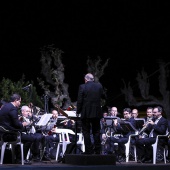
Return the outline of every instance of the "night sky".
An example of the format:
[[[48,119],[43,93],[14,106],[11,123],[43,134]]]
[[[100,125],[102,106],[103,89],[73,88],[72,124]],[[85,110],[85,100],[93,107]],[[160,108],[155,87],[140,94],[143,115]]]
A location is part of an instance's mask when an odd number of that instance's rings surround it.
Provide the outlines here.
[[[122,79],[128,82],[136,83],[136,77],[138,72],[144,68],[150,75],[158,69],[158,65],[157,61],[161,59],[166,62],[169,62],[170,42],[170,16],[169,3],[156,0],[153,2],[141,0],[137,1],[136,0],[102,1],[42,1],[44,0],[36,1],[26,0],[12,1],[1,2],[0,8],[0,41],[1,51],[0,74],[0,78],[4,77],[12,80],[17,81],[21,78],[22,74],[25,74],[27,80],[33,80],[37,88],[40,88],[36,80],[38,76],[44,78],[41,74],[41,68],[40,57],[41,59],[40,48],[52,44],[64,52],[62,56],[65,69],[65,83],[69,84],[69,91],[71,99],[74,101],[76,100],[78,87],[80,83],[84,83],[83,78],[87,67],[86,63],[88,56],[92,59],[96,59],[99,55],[104,62],[110,57],[109,64],[105,69],[105,73],[100,81],[107,90],[108,96],[108,105],[113,105],[124,106],[124,99],[120,91],[123,86]],[[153,81],[156,81],[156,77]]]

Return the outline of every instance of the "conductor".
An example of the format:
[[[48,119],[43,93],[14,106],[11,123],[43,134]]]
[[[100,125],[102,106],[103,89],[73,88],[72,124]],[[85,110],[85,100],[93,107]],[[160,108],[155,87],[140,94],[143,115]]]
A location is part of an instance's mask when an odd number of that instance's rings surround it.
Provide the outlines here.
[[[100,130],[100,120],[102,117],[102,111],[101,102],[101,98],[104,98],[104,93],[102,85],[98,82],[94,82],[94,76],[90,73],[89,73],[84,76],[85,83],[80,85],[79,88],[78,92],[77,105],[77,114],[81,114],[82,130],[84,136],[85,148],[85,152],[81,153],[84,154],[100,154],[101,149]],[[92,132],[94,140],[94,146],[93,146],[90,135],[91,129],[92,131]]]

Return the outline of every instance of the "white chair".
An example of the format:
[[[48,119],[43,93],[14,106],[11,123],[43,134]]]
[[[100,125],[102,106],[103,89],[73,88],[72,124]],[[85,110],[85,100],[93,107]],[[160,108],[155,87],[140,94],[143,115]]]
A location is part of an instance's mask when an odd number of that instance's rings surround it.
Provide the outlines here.
[[[0,131],[4,133],[3,134],[1,137],[1,143],[2,141],[1,150],[1,157],[0,164],[3,164],[4,155],[5,151],[7,145],[10,145],[12,153],[12,163],[14,163],[15,159],[15,145],[20,145],[21,151],[21,162],[23,166],[24,164],[24,156],[23,147],[23,143],[21,141],[21,136],[20,132],[18,132],[10,131],[1,126],[0,127]],[[4,138],[6,134],[12,134],[16,135],[16,139],[13,141],[8,141],[4,140]]]
[[[56,129],[56,133],[59,133],[59,138],[60,138],[57,148],[56,157],[56,161],[58,160],[59,152],[61,145],[62,147],[62,156],[63,156],[66,150],[67,146],[67,145],[71,143],[70,140],[69,134],[75,135],[75,132],[73,130],[69,129]],[[82,134],[83,133],[77,133],[78,139],[77,144],[79,144],[80,145],[83,152],[85,151],[84,138]]]
[[[131,144],[132,137],[133,138],[136,136],[138,136],[138,134],[133,134],[129,136],[128,142],[124,144],[125,146],[125,150],[126,162],[129,162],[130,150],[132,148],[133,148],[134,154],[135,162],[137,162],[136,150],[136,146]]]
[[[159,152],[157,152],[159,144],[159,140],[162,138],[166,138],[164,139],[168,138],[169,132],[167,132],[166,135],[159,135],[156,137],[156,141],[153,145],[152,143],[153,153],[153,164],[156,164],[157,153]],[[166,152],[168,147],[168,143],[165,145],[160,147],[163,149],[163,154],[164,162],[166,165]]]

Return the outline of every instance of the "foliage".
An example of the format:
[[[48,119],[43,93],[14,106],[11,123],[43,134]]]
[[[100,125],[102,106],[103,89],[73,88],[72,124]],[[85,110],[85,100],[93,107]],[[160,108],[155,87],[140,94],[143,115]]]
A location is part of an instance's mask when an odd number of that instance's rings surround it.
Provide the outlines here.
[[[30,103],[31,102],[35,105],[41,107],[43,107],[43,104],[41,100],[36,91],[36,89],[33,85],[33,82],[30,83],[29,81],[24,81],[24,77],[20,78],[22,79],[16,82],[13,82],[12,80],[3,77],[2,81],[0,83],[0,97],[2,101],[4,101],[9,102],[10,98],[10,97],[13,93],[17,93],[21,95],[21,105],[26,105]],[[27,85],[30,84],[32,85],[29,88],[23,89],[23,87],[29,86]]]

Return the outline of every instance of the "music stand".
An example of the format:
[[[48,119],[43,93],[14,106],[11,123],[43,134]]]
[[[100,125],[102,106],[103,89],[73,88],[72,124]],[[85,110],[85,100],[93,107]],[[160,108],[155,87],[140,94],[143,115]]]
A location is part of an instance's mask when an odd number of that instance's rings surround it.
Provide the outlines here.
[[[63,111],[60,107],[56,107],[58,108],[58,112],[62,113],[61,114],[69,119],[73,119],[75,122],[75,153],[76,155],[77,145],[77,120],[80,119],[80,113],[77,117],[76,111]]]
[[[115,132],[115,128],[113,123],[114,119],[120,120],[120,118],[115,116],[107,116],[105,117],[104,118],[104,119],[106,123],[105,128],[108,128],[104,130],[106,131],[105,132],[108,138],[109,136],[107,135],[107,131],[110,135],[110,138],[108,140],[108,144],[110,147],[111,149],[111,137],[114,132]],[[105,147],[107,147],[107,145],[105,146],[104,147],[103,149],[105,149]]]
[[[77,122],[80,118],[80,113],[77,117],[76,112],[77,111],[65,111],[65,112],[68,116],[68,118],[73,119],[75,122],[75,142],[74,140],[75,144],[75,151],[74,149],[76,155],[77,147],[77,133],[78,123]]]
[[[46,126],[52,116],[52,114],[45,114],[43,115],[42,115],[40,120],[39,121],[36,125],[39,126]]]
[[[106,123],[106,127],[109,127],[110,129],[110,135],[111,133],[111,128],[115,127],[113,125],[113,119],[117,119],[119,123],[121,119],[118,117],[114,116],[110,117],[112,116],[106,116],[108,117],[104,117],[104,119]]]
[[[139,132],[143,127],[143,126],[145,123],[145,119],[143,118],[135,118],[136,124],[136,130],[137,128]]]
[[[132,132],[138,132],[138,131],[131,123],[126,121],[122,121],[121,123],[120,121],[120,125],[125,133],[127,133],[131,131]]]

